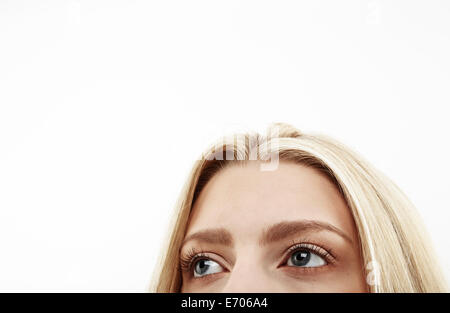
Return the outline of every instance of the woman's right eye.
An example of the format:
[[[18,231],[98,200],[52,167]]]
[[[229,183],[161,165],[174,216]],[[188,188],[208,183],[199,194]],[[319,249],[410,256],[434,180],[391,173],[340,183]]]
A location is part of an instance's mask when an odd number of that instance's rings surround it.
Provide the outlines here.
[[[194,277],[201,277],[212,274],[221,272],[223,271],[223,267],[216,262],[209,259],[200,259],[194,263]]]

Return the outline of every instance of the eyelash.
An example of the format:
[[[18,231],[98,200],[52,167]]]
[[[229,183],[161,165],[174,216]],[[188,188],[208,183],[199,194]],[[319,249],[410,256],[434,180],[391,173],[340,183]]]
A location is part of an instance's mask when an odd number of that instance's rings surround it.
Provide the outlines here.
[[[181,255],[180,258],[180,267],[183,272],[190,272],[192,271],[192,267],[196,260],[205,259],[209,259],[209,258],[205,253],[205,251],[200,251],[198,252],[195,248],[191,248],[186,254],[187,255]]]
[[[327,264],[334,263],[336,262],[336,258],[333,254],[332,249],[324,248],[319,245],[311,243],[307,240],[301,242],[293,241],[289,247],[286,252],[286,256],[282,264],[284,265],[287,261],[292,255],[294,253],[300,250],[307,250],[318,255],[323,258],[324,258]],[[197,260],[206,259],[212,259],[203,251],[198,251],[194,248],[192,248],[184,255],[180,255],[180,267],[183,272],[192,272],[193,266]],[[210,275],[206,275],[198,278],[206,277]]]

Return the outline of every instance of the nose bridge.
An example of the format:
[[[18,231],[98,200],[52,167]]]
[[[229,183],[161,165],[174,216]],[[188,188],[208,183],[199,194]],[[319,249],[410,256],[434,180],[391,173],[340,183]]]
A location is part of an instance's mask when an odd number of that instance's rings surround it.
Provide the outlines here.
[[[242,258],[236,261],[230,274],[227,282],[224,288],[223,292],[237,293],[242,292],[270,292],[271,286],[269,275],[268,275],[261,262],[258,262],[254,259],[248,257]]]

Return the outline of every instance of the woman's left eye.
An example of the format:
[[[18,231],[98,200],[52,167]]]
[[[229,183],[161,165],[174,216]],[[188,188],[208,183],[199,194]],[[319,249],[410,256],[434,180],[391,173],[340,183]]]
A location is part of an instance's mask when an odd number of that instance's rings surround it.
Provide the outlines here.
[[[312,252],[304,249],[305,250],[299,250],[294,252],[289,258],[287,262],[288,267],[289,266],[306,267],[318,267],[326,265],[327,263],[323,258],[315,253]]]

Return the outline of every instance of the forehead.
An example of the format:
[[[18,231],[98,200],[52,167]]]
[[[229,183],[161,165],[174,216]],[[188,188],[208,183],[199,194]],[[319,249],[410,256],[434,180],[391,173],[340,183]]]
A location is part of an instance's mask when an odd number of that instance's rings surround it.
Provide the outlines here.
[[[281,162],[275,171],[261,171],[257,160],[243,165],[232,165],[217,173],[206,185],[195,202],[191,215],[187,233],[188,234],[209,228],[226,228],[238,239],[250,239],[256,237],[264,228],[282,221],[309,220],[315,220],[329,223],[351,234],[354,227],[350,211],[335,185],[322,173],[315,169],[294,163]]]

